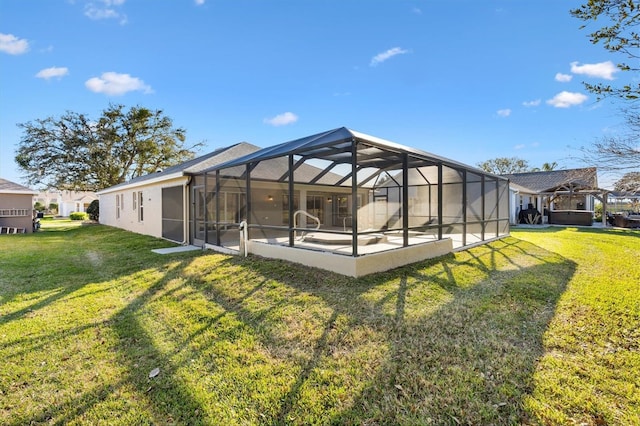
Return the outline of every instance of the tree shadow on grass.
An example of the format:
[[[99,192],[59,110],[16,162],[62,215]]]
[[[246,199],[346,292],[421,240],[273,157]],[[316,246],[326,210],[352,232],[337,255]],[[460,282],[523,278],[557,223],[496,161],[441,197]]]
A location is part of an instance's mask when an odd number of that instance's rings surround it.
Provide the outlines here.
[[[137,422],[152,424],[198,424],[203,423],[201,416],[204,411],[199,402],[194,399],[188,386],[179,379],[176,371],[183,366],[171,359],[172,353],[166,353],[158,348],[148,327],[140,321],[141,313],[152,299],[160,294],[169,294],[172,290],[166,291],[167,284],[181,276],[185,267],[191,260],[183,260],[166,271],[159,279],[102,324],[115,332],[118,339],[113,349],[126,374],[114,382],[109,380],[98,380],[96,385],[78,396],[66,399],[57,404],[12,419],[11,424],[15,425],[39,423],[66,424],[83,420],[83,416],[94,407],[113,401],[114,397],[120,393],[125,393],[135,398],[134,404],[144,409],[137,413],[131,411],[113,412],[111,419],[106,419],[108,423],[128,423],[132,417]],[[96,323],[64,331],[59,335],[55,333],[46,338],[41,337],[31,342],[22,342],[32,344],[29,350],[42,350],[53,341],[60,340],[94,327]],[[156,377],[150,377],[149,372],[160,366],[160,372]],[[100,372],[96,370],[96,377],[100,377]],[[21,356],[18,352],[12,356]]]
[[[527,419],[521,400],[530,390],[533,371],[542,351],[542,336],[555,309],[555,305],[576,267],[573,262],[512,237],[483,246],[359,279],[350,278],[290,263],[256,258],[218,257],[211,269],[224,271],[217,275],[191,271],[192,256],[176,257],[171,267],[109,319],[108,327],[116,334],[115,356],[125,372],[119,380],[102,382],[75,398],[64,400],[55,407],[17,418],[14,424],[34,422],[66,423],[82,421],[95,408],[111,403],[123,388],[132,389],[139,410],[136,423],[160,423],[201,424],[223,421],[225,413],[211,412],[212,399],[225,392],[236,393],[237,406],[228,406],[238,422],[277,424],[329,423],[342,424],[491,424],[526,423]],[[149,321],[148,310],[157,300],[180,302],[192,295],[204,298],[215,310],[198,319],[197,326],[187,333],[168,331],[164,339],[174,342],[173,348],[160,347]],[[186,380],[181,371],[190,356],[201,359],[212,345],[237,342],[241,333],[249,334],[251,344],[241,350],[263,350],[269,356],[248,359],[244,353],[220,353],[220,362],[236,362],[241,369],[224,369],[222,365],[204,366],[203,375],[225,374],[203,398],[195,395],[194,386],[213,386],[211,382]],[[114,417],[113,422],[124,423],[134,415],[135,408],[122,408],[124,417]],[[253,380],[251,370],[265,363],[275,364]],[[234,318],[236,328],[215,328],[226,318]],[[170,319],[159,320],[158,332],[173,325]],[[151,380],[147,373],[158,366],[161,374]],[[174,282],[180,279],[188,279],[189,288]],[[260,395],[262,387],[269,390],[267,395]]]
[[[150,249],[167,243],[104,227],[93,227],[90,231],[83,228],[39,234],[28,242],[47,246],[39,264],[33,264],[38,273],[24,271],[29,276],[33,276],[34,283],[21,283],[20,278],[12,277],[2,289],[3,303],[7,313],[0,317],[0,325],[9,326],[23,321],[26,334],[2,340],[0,347],[8,363],[20,363],[26,358],[39,364],[36,372],[22,368],[0,381],[0,394],[15,387],[25,394],[42,392],[31,409],[19,408],[8,420],[11,425],[38,423],[65,424],[82,420],[87,412],[98,406],[114,404],[118,394],[133,395],[142,412],[114,412],[108,423],[152,423],[193,422],[204,411],[175,373],[182,366],[169,359],[170,355],[158,348],[148,325],[139,322],[145,307],[158,294],[172,292],[166,288],[171,281],[181,277],[192,256],[179,255],[168,258],[152,254]],[[124,307],[105,318],[100,310],[106,307],[94,306],[99,317],[77,324],[47,308],[61,301],[60,307],[71,306],[72,311],[83,311],[82,300],[89,300],[101,293],[127,294],[126,288],[133,285],[141,268],[158,270],[156,281],[149,283],[145,291],[127,301]],[[102,328],[118,338],[107,343],[109,347],[98,351],[100,359],[70,351],[65,345],[74,346],[74,339],[88,340],[78,346],[90,350],[101,345],[98,334]],[[109,351],[115,357],[126,374],[118,378],[102,377],[100,365],[110,360],[112,355],[104,357]],[[78,379],[90,381],[70,386],[59,394],[48,390],[59,377],[79,373]],[[98,266],[85,256],[88,251],[101,256]],[[75,242],[83,244],[61,253],[59,246]],[[149,378],[149,370],[161,366],[161,373],[153,379]],[[40,320],[34,328],[26,323],[41,316],[48,319],[46,323]],[[11,405],[0,404],[5,416],[12,411]],[[25,266],[34,261],[33,255],[24,261]],[[62,358],[51,358],[50,351]],[[56,269],[63,269],[65,273],[57,274]],[[48,406],[43,401],[55,401]],[[96,342],[90,341],[95,334]]]
[[[336,345],[356,329],[368,327],[384,338],[380,343],[388,348],[378,360],[367,360],[370,366],[351,366],[363,376],[350,378],[356,385],[351,389],[342,389],[352,394],[337,406],[326,400],[325,412],[316,412],[323,423],[348,424],[510,424],[529,421],[521,401],[532,389],[532,379],[537,361],[543,354],[543,335],[554,313],[556,304],[576,269],[575,263],[525,242],[510,238],[492,244],[412,265],[388,272],[354,280],[323,273],[324,279],[315,283],[305,279],[304,274],[316,272],[283,264],[280,273],[265,260],[243,261],[232,259],[258,274],[274,280],[282,279],[282,271],[289,277],[285,283],[302,293],[310,293],[324,301],[333,311],[324,321],[322,333],[299,368],[298,376],[284,396],[277,413],[270,419],[275,424],[304,423],[315,417],[305,417],[305,411],[318,408],[306,406],[305,390],[316,389],[322,394],[322,385],[315,374],[335,364]],[[440,302],[421,311],[421,305],[438,287],[444,296]],[[336,317],[347,316],[347,326],[336,331]],[[378,293],[374,298],[362,299],[371,292]],[[269,344],[279,344],[274,338]],[[469,274],[476,277],[469,282]]]

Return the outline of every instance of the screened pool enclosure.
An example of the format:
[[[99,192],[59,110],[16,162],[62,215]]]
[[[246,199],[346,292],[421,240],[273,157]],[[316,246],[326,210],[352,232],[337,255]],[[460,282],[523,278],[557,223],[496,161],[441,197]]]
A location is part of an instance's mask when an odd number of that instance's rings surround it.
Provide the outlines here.
[[[260,150],[224,163],[194,175],[191,182],[192,204],[190,224],[193,242],[213,249],[222,248],[290,260],[357,276],[443,254],[455,249],[499,238],[509,233],[508,181],[457,162],[344,128],[339,128]]]

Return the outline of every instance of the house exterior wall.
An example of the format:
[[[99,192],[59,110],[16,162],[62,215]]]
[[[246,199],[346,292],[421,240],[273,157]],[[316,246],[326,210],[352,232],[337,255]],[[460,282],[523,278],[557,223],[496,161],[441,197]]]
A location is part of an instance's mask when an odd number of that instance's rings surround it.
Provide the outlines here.
[[[268,258],[285,260],[311,267],[320,268],[353,277],[362,277],[373,273],[385,271],[420,261],[444,255],[454,251],[451,239],[447,238],[442,240],[427,243],[383,252],[370,254],[360,257],[343,256],[325,252],[302,250],[284,246],[280,246],[253,241],[249,241],[248,252],[257,255]],[[208,247],[215,250],[220,247]]]
[[[105,225],[112,226],[138,233],[155,237],[162,238],[162,188],[183,185],[188,181],[186,177],[179,178],[144,184],[128,186],[99,193],[100,211],[99,222]],[[142,194],[142,209],[139,201]]]
[[[67,217],[74,212],[85,212],[90,203],[98,198],[94,192],[88,191],[77,191],[62,190],[58,191],[52,191],[40,192],[33,197],[33,202],[40,202],[48,212],[51,203],[59,205],[57,211],[52,211],[49,213],[55,213],[60,216]]]
[[[71,213],[78,212],[85,212],[88,207],[88,203],[84,200],[79,200],[77,201],[63,201],[59,206],[59,213],[58,211],[59,216],[68,217]]]
[[[8,227],[23,228],[28,233],[32,232],[33,228],[33,215],[32,194],[22,194],[0,193],[0,227]]]

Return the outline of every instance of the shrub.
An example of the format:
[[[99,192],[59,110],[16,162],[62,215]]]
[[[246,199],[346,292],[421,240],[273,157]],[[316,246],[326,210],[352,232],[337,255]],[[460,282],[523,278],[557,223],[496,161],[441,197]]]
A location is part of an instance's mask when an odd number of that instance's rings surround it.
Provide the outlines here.
[[[93,200],[87,208],[86,212],[91,220],[98,221],[99,219],[99,200]]]
[[[86,220],[88,217],[87,213],[81,212],[74,212],[69,215],[71,220]]]

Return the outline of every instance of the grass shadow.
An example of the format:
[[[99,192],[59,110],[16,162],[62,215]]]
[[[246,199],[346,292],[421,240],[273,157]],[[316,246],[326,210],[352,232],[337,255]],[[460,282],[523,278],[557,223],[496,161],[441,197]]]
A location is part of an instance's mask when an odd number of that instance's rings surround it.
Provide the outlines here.
[[[117,366],[118,378],[96,379],[96,385],[74,395],[59,397],[55,405],[38,407],[14,416],[15,423],[44,422],[62,424],[94,419],[108,407],[122,414],[113,423],[194,424],[229,423],[260,424],[453,424],[501,424],[527,422],[521,399],[531,390],[531,376],[542,350],[542,337],[559,298],[577,267],[573,262],[528,243],[511,238],[390,271],[356,279],[285,262],[254,257],[242,258],[206,253],[187,253],[166,258],[150,254],[150,250],[167,243],[105,227],[95,226],[35,237],[46,246],[48,238],[63,238],[62,242],[50,242],[48,247],[59,247],[67,235],[91,248],[68,252],[65,262],[77,277],[66,289],[57,282],[34,284],[32,304],[18,305],[15,298],[25,296],[10,282],[1,302],[15,308],[0,320],[0,326],[16,323],[59,302],[79,304],[91,297],[107,298],[114,291],[120,303],[106,314],[104,304],[95,308],[97,317],[86,324],[25,336],[0,345],[14,360],[58,346],[87,333],[111,333],[110,345],[98,353]],[[151,380],[147,373],[158,366],[161,374]]]
[[[45,423],[64,424],[83,421],[83,416],[97,406],[114,404],[123,410],[108,421],[125,424],[140,423],[161,424],[197,420],[198,414],[204,411],[175,373],[181,366],[159,349],[147,326],[140,322],[141,312],[153,298],[162,293],[168,293],[167,285],[182,276],[184,267],[191,262],[192,256],[162,257],[151,253],[150,249],[166,246],[167,242],[95,225],[91,230],[84,227],[61,228],[31,235],[21,241],[1,241],[9,249],[0,254],[0,275],[7,279],[0,279],[0,327],[18,327],[24,330],[22,335],[1,336],[0,348],[7,363],[16,363],[20,367],[0,379],[0,393],[4,394],[12,390],[47,389],[53,383],[66,380],[59,377],[70,369],[88,382],[72,384],[60,394],[34,395],[32,407],[29,411],[16,411],[7,424],[13,425]],[[101,377],[100,366],[115,356],[121,374],[118,378]],[[158,271],[156,281],[148,283],[148,288],[142,293],[135,289],[143,269]],[[73,352],[74,341],[88,341],[85,354]],[[138,401],[113,402],[118,394],[134,396]],[[108,301],[109,305],[92,306],[85,303],[95,298]],[[152,380],[148,377],[149,370],[162,365],[161,373]],[[140,414],[121,408],[132,403],[141,407]],[[129,291],[133,295],[126,300],[110,298]],[[67,318],[58,316],[54,322],[49,318],[58,311],[66,313]],[[101,331],[116,336],[113,340],[100,338]],[[62,358],[50,359],[49,352],[59,354]],[[11,408],[0,403],[0,413]],[[55,403],[45,403],[50,398],[54,398]]]
[[[302,413],[306,404],[304,388],[320,387],[316,372],[325,370],[334,363],[336,344],[359,329],[368,328],[385,337],[379,342],[387,347],[384,357],[371,362],[378,365],[373,376],[359,378],[360,394],[341,410],[333,410],[330,422],[338,424],[402,424],[433,423],[510,424],[528,420],[521,401],[531,390],[536,362],[543,352],[542,338],[560,296],[576,269],[576,263],[527,243],[510,238],[492,244],[355,280],[274,261],[255,258],[227,260],[271,281],[286,279],[286,284],[300,294],[310,294],[324,302],[329,309],[320,326],[323,331],[314,341],[315,345],[306,348],[308,357],[300,364],[299,372],[272,421],[281,424],[305,418]],[[265,344],[285,346],[292,343],[266,337]],[[323,279],[310,279],[316,274]],[[433,295],[440,300],[428,300]]]

